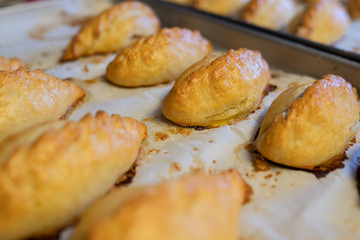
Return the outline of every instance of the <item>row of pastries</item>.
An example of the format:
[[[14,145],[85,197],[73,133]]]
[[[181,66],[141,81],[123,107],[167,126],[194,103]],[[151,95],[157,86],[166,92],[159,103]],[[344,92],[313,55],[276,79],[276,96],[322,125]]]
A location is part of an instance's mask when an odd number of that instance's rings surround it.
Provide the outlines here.
[[[0,240],[21,239],[48,234],[76,222],[76,229],[72,239],[226,239],[238,239],[238,214],[250,193],[249,188],[236,169],[210,174],[202,170],[150,186],[135,187],[129,186],[113,187],[115,182],[135,163],[143,141],[147,136],[146,126],[135,119],[113,115],[100,111],[94,116],[87,114],[79,122],[60,120],[75,103],[85,96],[85,91],[70,81],[59,79],[40,70],[29,71],[17,58],[0,58],[0,89],[1,127],[0,160]],[[171,121],[184,127],[197,126],[212,128],[233,123],[257,109],[265,94],[271,78],[269,65],[258,51],[241,48],[221,54],[212,53],[212,44],[198,32],[177,27],[160,29],[160,21],[150,7],[140,2],[133,1],[120,3],[89,20],[71,40],[61,60],[70,61],[95,54],[116,53],[116,57],[108,66],[105,73],[107,80],[121,87],[150,86],[175,80],[173,87],[165,98],[161,107],[163,115]],[[270,161],[293,167],[310,169],[333,160],[343,153],[347,145],[355,135],[359,126],[359,114],[356,91],[342,77],[329,74],[312,84],[296,86],[288,89],[275,100],[267,112],[254,145],[259,152]]]
[[[256,25],[275,30],[279,30],[284,29],[288,32],[310,40],[326,44],[333,44],[344,36],[350,25],[352,16],[355,20],[360,17],[360,1],[356,0],[351,0],[347,1],[346,5],[340,0],[250,0],[165,0],[170,2],[192,6],[198,9],[209,12],[239,19]]]

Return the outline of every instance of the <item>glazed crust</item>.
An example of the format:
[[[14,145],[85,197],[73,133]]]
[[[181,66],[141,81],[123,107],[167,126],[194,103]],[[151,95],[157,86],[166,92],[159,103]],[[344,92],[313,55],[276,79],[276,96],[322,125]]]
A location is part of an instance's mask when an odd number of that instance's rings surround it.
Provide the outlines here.
[[[233,240],[237,239],[238,216],[247,193],[247,188],[239,173],[233,169],[219,174],[209,175],[199,171],[189,176],[184,176],[179,179],[163,182],[157,185],[139,188],[133,188],[117,189],[93,205],[85,214],[74,235],[73,240],[110,240],[114,239],[133,240],[137,239],[146,240],[154,239],[161,240],[182,240],[186,239],[207,240],[217,240],[224,239]]]
[[[302,15],[300,20],[296,27],[292,27],[295,29],[290,29],[290,31],[301,37],[314,41],[326,44],[331,44],[335,42],[341,38],[346,32],[350,24],[350,18],[347,12],[339,2],[335,0],[321,0],[310,4],[306,11]]]
[[[11,71],[21,68],[19,67],[24,67],[24,65],[21,61],[20,59],[16,58],[7,58],[0,56],[0,71]]]
[[[266,114],[258,136],[255,142],[256,148],[263,156],[272,161],[281,164],[297,168],[312,169],[317,166],[322,165],[335,159],[344,153],[345,148],[355,135],[359,127],[359,112],[356,92],[342,77],[334,75],[326,75],[322,79],[317,81],[312,85],[303,85],[289,89],[284,92],[273,102]]]
[[[39,70],[32,71],[21,68],[12,72],[0,71],[0,133],[0,140],[4,139],[5,137],[27,128],[33,125],[51,120],[56,120],[65,115],[72,105],[85,95],[84,91],[77,85],[68,81],[64,81]]]
[[[359,18],[360,18],[360,0],[349,0],[348,3],[348,5],[349,11],[352,17],[356,19]]]
[[[121,52],[108,66],[106,72],[107,79],[116,84],[122,86],[131,87],[146,86],[153,85],[168,81],[175,80],[181,73],[195,62],[201,59],[211,52],[212,48],[211,43],[201,36],[199,32],[175,27],[170,29],[166,28],[162,29],[159,33],[140,40],[130,47]]]
[[[2,142],[0,149],[0,236],[1,240],[22,239],[64,226],[80,214],[86,207],[112,187],[117,178],[128,170],[133,163],[139,151],[140,144],[146,135],[146,127],[132,118],[123,118],[117,115],[108,116],[105,112],[98,112],[95,117],[89,114],[78,122],[57,121],[38,126],[13,136]]]
[[[268,65],[259,52],[246,49],[239,49],[235,51],[231,50],[220,57],[214,56],[210,56],[194,65],[176,80],[175,84],[166,97],[163,102],[162,112],[165,117],[174,122],[180,125],[187,126],[196,126],[215,127],[229,123],[248,113],[255,108],[260,101],[264,90],[270,80],[270,75]]]
[[[117,51],[128,46],[142,37],[145,37],[158,31],[160,26],[160,22],[158,18],[149,6],[143,3],[136,1],[129,1],[120,3],[103,12],[86,23],[72,40],[69,44],[62,58],[63,61],[73,60],[83,56],[93,55],[99,53],[108,53]]]
[[[237,15],[239,11],[241,11],[249,1],[250,0],[194,0],[194,7],[204,11],[226,16],[233,15]]]
[[[294,0],[251,0],[241,15],[240,18],[244,19],[247,22],[264,27],[274,29],[280,29],[284,27],[295,17],[296,13],[296,6]]]

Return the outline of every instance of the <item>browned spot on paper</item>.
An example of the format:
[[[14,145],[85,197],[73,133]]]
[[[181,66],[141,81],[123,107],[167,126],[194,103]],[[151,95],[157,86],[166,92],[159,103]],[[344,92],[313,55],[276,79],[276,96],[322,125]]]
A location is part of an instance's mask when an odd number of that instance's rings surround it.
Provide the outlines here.
[[[48,52],[44,52],[40,54],[42,55],[41,56],[45,57],[49,56],[49,53]]]
[[[91,79],[83,81],[85,82],[85,83],[90,85],[95,84],[100,80],[97,79]]]
[[[214,140],[210,140],[207,142],[212,143],[214,142]]]
[[[212,163],[215,164],[217,163],[216,160],[213,160]]]
[[[177,135],[175,134],[179,134],[183,136],[187,136],[191,134],[193,130],[192,129],[178,127],[174,128],[171,128],[167,130],[172,134]]]
[[[151,154],[152,152],[156,152],[157,154],[161,151],[158,149],[152,148],[154,149],[150,149],[147,153],[147,154]]]
[[[83,68],[83,71],[87,73],[89,72],[89,69],[87,64],[85,64]]]
[[[163,141],[167,139],[168,137],[169,139],[169,135],[165,133],[160,132],[156,132],[158,133],[155,133],[155,141]]]
[[[271,174],[269,174],[265,176],[264,175],[264,179],[269,179],[274,175]]]
[[[120,177],[116,182],[115,185],[115,187],[120,187],[118,186],[126,185],[131,183],[133,178],[135,177],[136,173],[136,168],[138,164],[138,161],[135,161],[129,170],[121,176]]]
[[[182,169],[182,167],[180,163],[175,162],[174,163],[173,162],[171,166],[174,170],[178,171],[181,171]]]
[[[198,149],[197,148],[193,148],[194,151],[198,151]]]
[[[334,160],[330,162],[320,166],[318,166],[311,170],[308,170],[308,172],[310,172],[314,174],[317,178],[322,178],[324,177],[331,172],[337,169],[342,168],[345,166],[344,162],[347,158],[345,151],[344,153],[340,155]]]
[[[255,149],[253,145],[252,144],[248,144],[246,147],[246,148],[252,155],[253,156],[252,161],[253,170],[256,172],[262,171],[266,171],[270,170],[269,164],[268,163],[264,157],[257,151]]]

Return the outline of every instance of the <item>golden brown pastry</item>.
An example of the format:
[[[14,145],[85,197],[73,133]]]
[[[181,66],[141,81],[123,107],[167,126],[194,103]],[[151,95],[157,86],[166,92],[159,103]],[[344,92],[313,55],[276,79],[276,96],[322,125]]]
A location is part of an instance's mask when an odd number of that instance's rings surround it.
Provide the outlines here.
[[[87,56],[99,53],[104,53],[115,52],[123,48],[128,46],[142,37],[145,37],[158,31],[160,26],[160,21],[156,15],[149,6],[138,1],[128,1],[117,4],[85,23],[77,35],[72,40],[69,44],[62,58],[62,61],[66,61],[76,59],[83,56]]]
[[[248,4],[243,12],[240,17],[247,22],[264,27],[274,29],[280,29],[284,27],[295,17],[296,13],[296,6],[294,0],[251,0],[249,4]]]
[[[70,108],[80,99],[85,95],[84,91],[77,85],[68,81],[63,81],[40,70],[31,71],[21,68],[12,72],[0,71],[0,141],[6,137],[19,131],[39,123],[58,119],[65,115]]]
[[[314,41],[326,44],[331,44],[335,42],[341,38],[346,32],[350,24],[350,18],[347,12],[339,2],[335,0],[321,0],[310,4],[304,13],[295,18],[293,22],[290,27],[289,31],[301,37]]]
[[[78,122],[55,121],[34,127],[7,139],[0,144],[0,239],[5,240],[22,239],[62,227],[72,221],[92,202],[111,188],[119,176],[127,171],[133,163],[139,151],[140,144],[146,135],[146,127],[132,118],[123,118],[117,115],[110,116],[103,112],[98,112],[95,117],[89,114]]]
[[[350,13],[352,17],[358,19],[356,18],[360,18],[360,0],[348,0],[348,6]]]
[[[255,142],[256,149],[265,157],[274,162],[285,165],[298,168],[310,169],[334,160],[343,154],[346,146],[355,135],[359,127],[359,112],[356,92],[342,77],[334,75],[326,75],[322,79],[317,81],[313,84],[300,85],[289,89],[284,92],[273,102],[265,116],[258,136]]]
[[[210,56],[194,65],[180,76],[164,100],[162,110],[163,115],[170,120],[178,124],[185,126],[197,126],[214,127],[227,124],[248,113],[255,108],[260,101],[264,90],[268,84],[270,79],[270,75],[268,65],[259,52],[242,48],[237,50],[231,50],[225,54],[219,57],[215,55]]]
[[[24,65],[21,61],[20,59],[16,58],[7,58],[0,56],[0,71],[12,71],[17,69],[21,67],[24,67]]]
[[[170,29],[166,28],[162,29],[159,33],[140,40],[130,47],[122,51],[108,66],[106,72],[106,77],[112,82],[120,86],[133,87],[154,85],[176,79],[181,73],[195,62],[201,59],[211,52],[212,48],[211,44],[207,39],[203,38],[199,32],[175,27]]]
[[[194,7],[204,11],[210,12],[216,14],[227,16],[235,15],[250,1],[248,0],[194,0]]]
[[[166,181],[154,186],[117,189],[94,204],[85,214],[74,235],[72,240],[111,240],[115,239],[130,240],[182,240],[186,239],[207,240],[237,240],[238,216],[247,193],[247,188],[239,173],[235,169],[230,171],[209,175],[199,171],[189,176],[184,176],[176,180]]]

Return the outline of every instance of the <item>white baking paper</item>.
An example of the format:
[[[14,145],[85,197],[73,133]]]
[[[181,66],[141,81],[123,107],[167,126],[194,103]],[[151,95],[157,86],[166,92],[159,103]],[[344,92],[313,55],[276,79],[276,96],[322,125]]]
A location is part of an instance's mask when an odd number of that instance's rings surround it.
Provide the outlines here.
[[[237,168],[252,188],[254,193],[250,202],[245,205],[239,217],[241,221],[239,225],[240,239],[270,239],[274,240],[289,239],[311,240],[316,239],[336,240],[349,239],[360,239],[360,200],[356,188],[354,173],[360,161],[360,145],[356,142],[347,152],[348,159],[344,168],[335,170],[324,178],[318,179],[311,173],[270,165],[268,171],[255,171],[252,156],[246,148],[252,141],[266,111],[273,100],[283,91],[293,84],[314,81],[311,77],[288,74],[274,70],[271,83],[278,87],[264,98],[260,108],[242,120],[230,125],[212,129],[198,130],[180,127],[164,119],[161,114],[161,105],[163,99],[172,87],[172,83],[162,84],[153,87],[131,88],[122,88],[109,83],[104,77],[106,66],[113,59],[114,55],[88,57],[76,61],[59,64],[58,60],[71,37],[78,30],[79,25],[72,25],[67,16],[75,21],[99,11],[99,7],[93,8],[82,1],[53,1],[49,3],[22,6],[0,10],[0,28],[1,32],[0,45],[0,55],[20,57],[30,68],[45,68],[47,73],[65,79],[70,79],[85,89],[87,98],[71,113],[69,119],[78,120],[88,112],[94,113],[99,110],[131,117],[147,124],[149,136],[144,143],[136,173],[132,185],[145,185],[176,177],[200,168],[213,172],[231,168]],[[65,230],[61,235],[61,239],[70,239],[73,228]],[[89,1],[98,6],[107,6],[107,2],[97,1]],[[350,39],[348,43],[344,40],[341,44],[355,46],[355,42]],[[360,26],[356,23],[353,28],[359,33]]]

